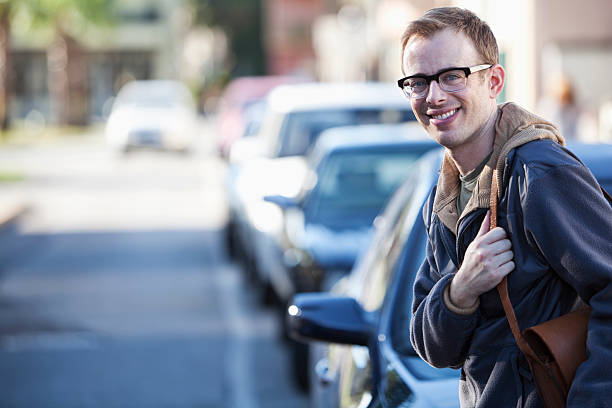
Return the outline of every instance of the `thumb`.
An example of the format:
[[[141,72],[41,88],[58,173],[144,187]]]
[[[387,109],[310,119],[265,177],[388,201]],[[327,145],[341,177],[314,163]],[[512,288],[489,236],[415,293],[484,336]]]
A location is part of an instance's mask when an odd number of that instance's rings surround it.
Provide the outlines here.
[[[485,216],[477,235],[478,237],[484,235],[489,231],[490,227],[490,215],[491,217],[490,210],[489,210]]]

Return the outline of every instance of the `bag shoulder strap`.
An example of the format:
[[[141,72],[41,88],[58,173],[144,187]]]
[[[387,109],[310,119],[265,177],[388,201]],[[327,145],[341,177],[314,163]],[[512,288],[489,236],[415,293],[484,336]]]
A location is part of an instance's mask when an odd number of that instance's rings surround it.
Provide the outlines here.
[[[536,358],[535,353],[523,336],[520,330],[513,307],[509,298],[507,280],[506,275],[501,282],[497,286],[497,290],[500,297],[505,314],[516,342],[522,353],[527,357]],[[490,202],[490,230],[497,227],[498,191],[497,170],[494,170],[492,178]]]
[[[514,337],[519,348],[524,355],[529,358],[536,359],[536,354],[527,342],[522,334],[518,324],[514,310],[509,297],[508,290],[507,277],[504,277],[502,281],[497,285],[497,290],[501,300],[504,311]],[[499,190],[497,174],[497,170],[493,170],[490,200],[490,230],[497,227],[498,209],[498,190]],[[600,184],[600,188],[605,198],[612,204],[612,197]]]

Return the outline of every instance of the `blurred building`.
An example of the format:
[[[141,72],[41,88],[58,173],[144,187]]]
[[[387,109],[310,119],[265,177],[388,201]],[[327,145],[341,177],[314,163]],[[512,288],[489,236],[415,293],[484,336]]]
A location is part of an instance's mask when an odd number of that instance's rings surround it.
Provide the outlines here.
[[[219,52],[212,49],[216,40],[213,32],[189,32],[192,17],[186,1],[164,0],[153,1],[143,0],[123,0],[115,3],[114,15],[116,21],[107,26],[89,25],[76,29],[58,40],[52,30],[33,26],[27,17],[16,15],[12,25],[10,118],[51,123],[84,124],[103,119],[118,88],[128,80],[158,78],[178,79],[191,75]],[[67,82],[65,99],[70,106],[67,110],[57,105],[63,98],[54,98],[54,92],[61,92],[62,82]],[[60,77],[63,71],[65,78]]]
[[[578,2],[570,0],[392,0],[340,0],[340,12],[320,16],[313,26],[313,40],[317,58],[316,72],[321,80],[376,80],[391,81],[401,76],[399,40],[408,22],[434,7],[454,5],[470,9],[489,23],[499,42],[502,65],[507,69],[507,81],[501,99],[515,101],[532,110],[537,110],[538,103],[544,96],[550,79],[563,75],[569,78],[574,88],[577,103],[593,119],[585,139],[602,139],[612,141],[612,124],[608,128],[592,126],[599,116],[605,117],[600,123],[612,123],[612,118],[607,118],[612,102],[612,82],[606,80],[612,57],[612,3],[608,0],[585,0]]]
[[[510,2],[495,2],[484,0],[466,0],[455,2],[471,9],[488,21],[499,40],[503,63],[507,71],[506,97],[537,111],[538,102],[546,97],[551,81],[565,76],[572,85],[575,101],[584,114],[580,126],[581,138],[587,140],[606,140],[612,142],[612,132],[597,127],[597,118],[602,106],[612,99],[612,82],[607,81],[607,72],[612,60],[612,4],[609,0],[585,0],[578,2],[567,0],[518,0]]]
[[[296,74],[311,76],[323,81],[354,81],[371,80],[392,81],[401,76],[399,40],[407,23],[432,7],[454,5],[469,8],[489,22],[499,41],[502,62],[507,72],[507,81],[501,99],[515,101],[535,111],[548,88],[548,80],[563,75],[572,82],[577,105],[593,118],[589,139],[612,140],[612,86],[606,74],[612,58],[612,3],[608,0],[459,0],[261,0],[263,50],[267,74],[281,75]],[[193,30],[187,0],[124,0],[116,3],[118,22],[112,29],[88,27],[58,46],[53,47],[54,36],[33,36],[28,21],[13,21],[10,117],[52,122],[57,120],[60,110],[52,96],[63,80],[70,84],[72,122],[96,120],[104,117],[105,108],[121,84],[130,78],[180,78],[188,81],[201,79],[202,73],[214,71],[228,56],[227,34],[203,27]],[[53,77],[66,62],[66,53],[72,55],[65,79]]]
[[[268,73],[274,75],[280,75],[295,74],[313,76],[316,56],[313,45],[313,22],[326,11],[335,8],[335,2],[327,0],[264,0],[263,24],[264,36],[264,45],[266,56],[266,62]]]

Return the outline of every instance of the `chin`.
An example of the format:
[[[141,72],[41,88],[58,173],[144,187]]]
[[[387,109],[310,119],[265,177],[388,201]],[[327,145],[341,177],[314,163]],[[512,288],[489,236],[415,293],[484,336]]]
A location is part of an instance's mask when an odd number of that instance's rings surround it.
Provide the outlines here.
[[[446,132],[434,131],[436,132],[430,133],[434,140],[439,144],[444,147],[451,149],[456,146],[460,144],[460,136],[453,132]]]

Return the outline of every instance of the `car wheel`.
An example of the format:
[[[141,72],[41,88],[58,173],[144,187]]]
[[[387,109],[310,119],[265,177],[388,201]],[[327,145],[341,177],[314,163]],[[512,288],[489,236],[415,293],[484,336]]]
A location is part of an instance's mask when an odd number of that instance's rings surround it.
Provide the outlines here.
[[[263,282],[261,293],[261,300],[263,305],[267,306],[271,306],[279,304],[279,299],[273,286],[269,281]]]
[[[228,222],[228,223],[225,229],[225,240],[226,248],[229,259],[236,260],[238,257],[238,253],[237,242],[234,230],[234,226],[232,222]]]

